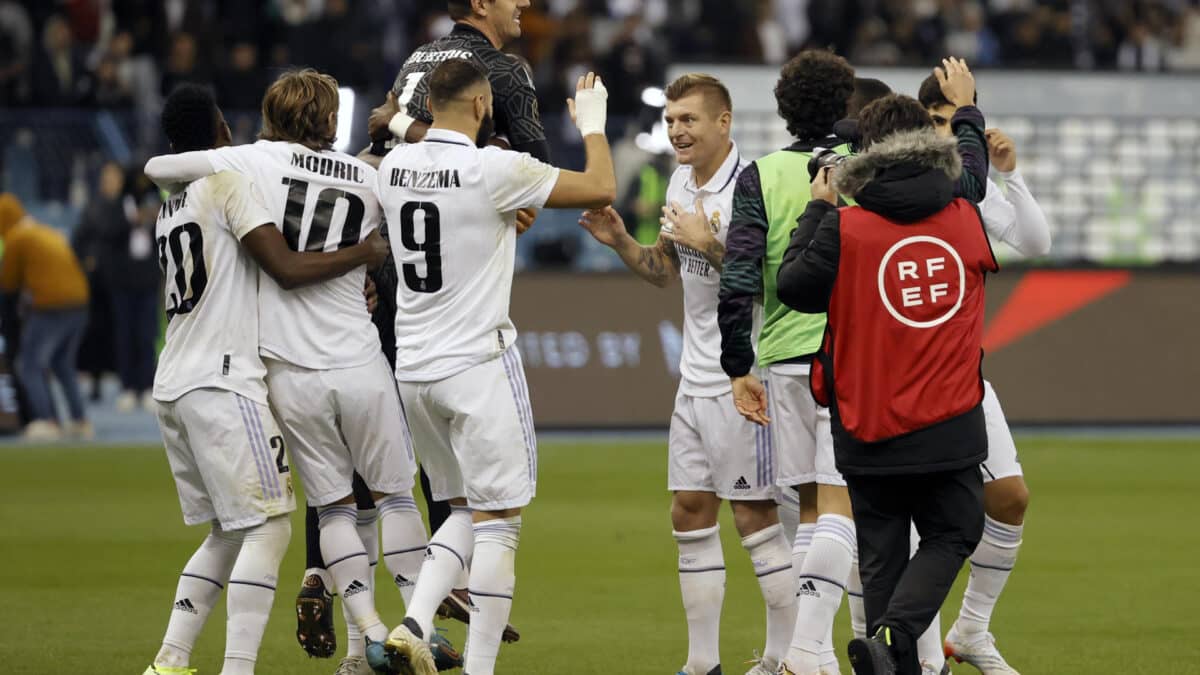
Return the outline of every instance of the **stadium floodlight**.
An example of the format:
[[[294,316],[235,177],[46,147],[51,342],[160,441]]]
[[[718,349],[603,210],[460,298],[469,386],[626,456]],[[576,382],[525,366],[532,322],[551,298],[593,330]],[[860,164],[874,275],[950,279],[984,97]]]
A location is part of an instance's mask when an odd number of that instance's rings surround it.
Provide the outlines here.
[[[665,108],[666,104],[665,92],[662,88],[650,86],[645,88],[641,94],[641,101],[648,106],[658,108]]]
[[[340,152],[344,152],[349,148],[352,134],[356,96],[354,91],[347,87],[339,87],[339,100],[338,121],[334,149]]]

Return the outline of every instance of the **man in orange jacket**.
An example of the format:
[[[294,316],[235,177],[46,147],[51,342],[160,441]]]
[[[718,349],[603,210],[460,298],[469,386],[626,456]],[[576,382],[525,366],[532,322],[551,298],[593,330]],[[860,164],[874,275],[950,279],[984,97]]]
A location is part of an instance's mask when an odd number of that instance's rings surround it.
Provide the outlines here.
[[[38,440],[54,440],[62,436],[49,385],[49,372],[58,380],[66,396],[71,416],[68,432],[75,437],[91,437],[92,429],[86,418],[76,376],[76,356],[86,326],[89,291],[81,266],[67,240],[62,234],[27,215],[19,200],[11,193],[0,194],[0,238],[5,246],[0,261],[0,291],[7,300],[19,299],[26,307],[20,350],[16,358],[15,368],[30,408],[31,420],[24,432],[27,438]]]

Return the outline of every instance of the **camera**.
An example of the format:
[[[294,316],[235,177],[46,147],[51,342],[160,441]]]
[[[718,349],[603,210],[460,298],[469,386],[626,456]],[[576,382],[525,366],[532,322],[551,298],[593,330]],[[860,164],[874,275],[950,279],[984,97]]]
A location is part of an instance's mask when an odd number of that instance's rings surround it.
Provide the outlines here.
[[[838,153],[832,149],[826,148],[816,148],[813,153],[808,163],[808,171],[810,178],[810,182],[816,178],[821,169],[828,167],[835,167],[847,159],[847,156]]]

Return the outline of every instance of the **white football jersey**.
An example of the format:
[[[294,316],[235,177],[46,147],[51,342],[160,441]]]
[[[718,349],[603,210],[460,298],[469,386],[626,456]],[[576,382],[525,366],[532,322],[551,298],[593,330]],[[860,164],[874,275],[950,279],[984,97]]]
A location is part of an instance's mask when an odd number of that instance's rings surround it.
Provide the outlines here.
[[[397,146],[385,158],[379,170],[379,195],[386,215],[398,277],[396,323],[396,379],[413,382],[441,380],[502,354],[517,336],[508,312],[515,259],[515,212],[522,208],[542,208],[558,180],[559,170],[524,154],[492,147],[480,149],[465,134],[432,128],[421,143]]]
[[[381,224],[381,211],[375,194],[376,170],[358,159],[335,151],[315,152],[301,145],[283,142],[259,141],[253,144],[210,150],[207,155],[214,171],[229,169],[249,175],[276,224],[293,250],[314,252],[331,251],[358,243]],[[361,267],[341,277],[292,290],[283,290],[263,271],[260,281],[260,342],[262,355],[310,369],[329,369],[355,367],[370,362],[381,350],[379,338],[363,299],[366,269]]]
[[[164,346],[158,362],[153,391],[155,400],[170,402],[197,388],[215,388],[232,391],[266,405],[265,368],[259,356],[258,267],[239,241],[253,229],[272,222],[271,216],[258,200],[248,177],[228,171],[194,181],[161,205],[156,225],[157,252],[165,280],[165,306],[168,319]]]
[[[720,275],[700,252],[680,244],[675,244],[679,260],[685,307],[682,355],[680,365],[681,379],[680,390],[687,395],[701,397],[719,396],[731,390],[730,380],[720,366],[721,340],[717,311]],[[721,244],[725,242],[732,213],[732,200],[737,177],[749,162],[742,159],[735,144],[726,159],[714,175],[704,186],[696,186],[691,166],[680,166],[672,176],[666,195],[667,205],[677,201],[686,211],[694,211],[697,198],[702,200],[711,231]]]

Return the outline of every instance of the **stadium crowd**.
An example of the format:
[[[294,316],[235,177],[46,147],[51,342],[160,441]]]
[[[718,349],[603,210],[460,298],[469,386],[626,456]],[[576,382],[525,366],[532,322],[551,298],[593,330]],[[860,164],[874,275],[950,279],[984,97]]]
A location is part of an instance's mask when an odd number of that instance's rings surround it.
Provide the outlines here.
[[[539,88],[550,102],[587,66],[658,84],[667,60],[781,63],[800,47],[829,46],[861,65],[919,65],[948,52],[962,54],[977,66],[1106,69],[1154,71],[1200,69],[1200,4],[1193,0],[764,0],[734,3],[709,0],[546,0],[526,12],[526,33],[516,47],[533,63]],[[343,85],[370,91],[396,71],[412,48],[447,30],[449,18],[434,0],[164,0],[63,0],[35,3],[0,0],[0,105],[126,107],[133,105],[153,106],[177,81],[211,81],[228,109],[253,109],[267,83],[268,69],[303,63],[333,74]],[[616,96],[614,113],[637,102],[629,96]],[[326,49],[330,43],[350,45],[348,49]]]

